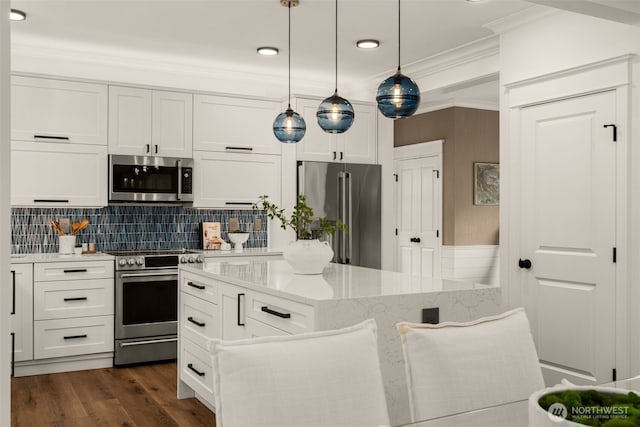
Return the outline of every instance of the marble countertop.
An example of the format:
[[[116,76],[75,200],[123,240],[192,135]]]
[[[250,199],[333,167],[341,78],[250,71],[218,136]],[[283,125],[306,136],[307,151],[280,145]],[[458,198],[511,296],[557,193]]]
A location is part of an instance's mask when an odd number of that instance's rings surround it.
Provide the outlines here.
[[[70,254],[69,255],[56,253],[17,254],[12,254],[10,257],[10,263],[15,264],[26,263],[55,262],[78,261],[93,261],[97,260],[104,261],[114,261],[114,256],[102,252],[98,252],[93,254],[84,254],[80,255]]]
[[[239,257],[262,256],[282,256],[282,250],[278,250],[267,248],[244,248],[242,252],[236,252],[233,250],[224,251],[220,250],[203,250],[202,252],[205,258],[232,257]]]
[[[208,259],[203,264],[191,265],[180,265],[181,269],[206,275],[214,279],[223,281],[294,300],[307,304],[314,304],[319,301],[430,293],[497,288],[497,286],[477,284],[468,282],[415,277],[400,273],[340,264],[329,264],[321,275],[301,275],[295,274],[289,264],[282,260],[264,261],[234,261],[227,262]]]

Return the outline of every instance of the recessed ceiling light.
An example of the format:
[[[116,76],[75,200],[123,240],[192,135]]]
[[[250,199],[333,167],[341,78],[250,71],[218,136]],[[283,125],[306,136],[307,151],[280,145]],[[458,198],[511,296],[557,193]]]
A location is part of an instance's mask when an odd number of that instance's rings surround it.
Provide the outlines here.
[[[26,13],[20,10],[16,9],[11,9],[10,11],[10,15],[9,17],[11,21],[22,21],[26,19]]]
[[[372,39],[364,39],[356,42],[356,44],[358,48],[367,49],[371,49],[379,47],[380,43],[378,40]]]
[[[267,56],[271,56],[278,55],[279,51],[278,48],[272,47],[260,47],[256,50],[259,54]]]

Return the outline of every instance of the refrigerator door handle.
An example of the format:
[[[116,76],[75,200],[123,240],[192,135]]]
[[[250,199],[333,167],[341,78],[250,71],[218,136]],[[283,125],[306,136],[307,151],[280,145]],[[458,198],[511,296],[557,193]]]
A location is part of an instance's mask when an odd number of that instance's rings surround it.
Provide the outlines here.
[[[350,264],[350,260],[352,257],[352,233],[349,232],[352,226],[352,184],[351,175],[350,171],[345,173],[346,181],[346,196],[345,205],[347,210],[343,220],[347,226],[347,230],[342,231],[344,238],[346,248],[345,249],[345,255],[344,264]]]
[[[346,205],[345,207],[346,191],[345,172],[340,171],[337,178],[338,192],[337,190],[338,201],[337,206],[338,210],[337,217],[337,221],[345,222],[346,218],[345,213]],[[336,259],[338,263],[344,264],[345,260],[345,236],[343,232],[339,232],[336,237],[337,246],[336,250],[337,254]]]

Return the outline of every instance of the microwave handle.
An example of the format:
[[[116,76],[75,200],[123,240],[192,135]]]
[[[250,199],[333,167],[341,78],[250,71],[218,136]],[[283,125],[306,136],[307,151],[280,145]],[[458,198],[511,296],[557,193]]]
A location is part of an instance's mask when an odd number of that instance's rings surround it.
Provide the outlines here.
[[[177,192],[177,199],[179,202],[182,198],[182,160],[177,160],[177,164],[178,182],[177,187],[178,185]]]

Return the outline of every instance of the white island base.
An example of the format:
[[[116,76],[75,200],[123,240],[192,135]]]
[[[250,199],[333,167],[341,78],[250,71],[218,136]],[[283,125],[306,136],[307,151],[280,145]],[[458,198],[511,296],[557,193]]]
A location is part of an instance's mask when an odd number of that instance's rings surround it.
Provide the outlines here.
[[[379,355],[389,414],[393,426],[410,422],[408,396],[401,345],[395,324],[400,321],[421,322],[423,308],[439,308],[440,321],[466,321],[501,312],[500,287],[445,280],[413,277],[393,272],[330,263],[322,275],[310,276],[296,275],[285,261],[208,262],[201,265],[180,266],[180,295],[178,373],[178,398],[185,398],[195,396],[215,412],[210,358],[205,344],[209,338],[237,339],[260,336],[290,334],[339,328],[352,325],[369,318],[375,319],[378,326]]]

